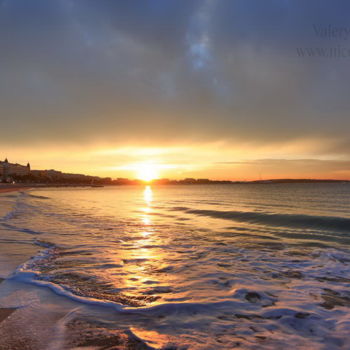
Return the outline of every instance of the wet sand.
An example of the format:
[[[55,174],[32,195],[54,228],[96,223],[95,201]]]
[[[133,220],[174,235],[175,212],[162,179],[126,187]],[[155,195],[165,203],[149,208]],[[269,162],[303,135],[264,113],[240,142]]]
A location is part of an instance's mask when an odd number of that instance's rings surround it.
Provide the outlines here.
[[[0,323],[13,313],[16,309],[14,308],[0,308]],[[0,278],[0,283],[4,281],[5,280]]]
[[[13,313],[16,310],[13,308],[0,308],[0,323]]]
[[[126,327],[119,327],[118,317],[112,316],[111,320],[103,322],[103,316],[106,310],[97,308],[90,309],[54,294],[48,290],[28,285],[23,285],[0,278],[0,306],[19,304],[18,307],[0,307],[0,350],[25,350],[60,349],[107,349],[130,350],[155,350]]]

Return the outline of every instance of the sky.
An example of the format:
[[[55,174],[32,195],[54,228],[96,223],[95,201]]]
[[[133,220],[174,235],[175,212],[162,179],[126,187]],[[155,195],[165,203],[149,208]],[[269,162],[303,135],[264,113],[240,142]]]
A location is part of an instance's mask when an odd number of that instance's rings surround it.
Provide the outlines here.
[[[34,169],[54,169],[71,172],[114,177],[137,177],[141,166],[153,167],[159,177],[174,178],[196,177],[201,178],[244,180],[279,178],[321,178],[350,179],[350,98],[350,2],[337,0],[118,0],[0,0],[0,159],[8,157],[10,161],[21,163],[30,162]]]

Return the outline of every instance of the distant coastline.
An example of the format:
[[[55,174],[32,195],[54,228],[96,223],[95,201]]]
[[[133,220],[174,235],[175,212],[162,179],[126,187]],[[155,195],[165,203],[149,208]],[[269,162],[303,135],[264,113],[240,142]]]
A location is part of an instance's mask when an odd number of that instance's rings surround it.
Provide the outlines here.
[[[181,185],[185,186],[212,185],[263,185],[286,184],[305,184],[330,183],[328,184],[350,183],[350,180],[319,179],[274,179],[268,180],[246,181],[231,181],[227,180],[223,181],[217,180],[192,179],[174,180],[167,180],[161,179],[148,182],[140,180],[133,180],[125,179],[121,180],[115,179],[117,180],[101,181],[99,185],[92,185],[88,183],[79,181],[71,182],[27,182],[0,183],[0,193],[2,192],[14,190],[21,190],[31,188],[60,187],[94,187],[117,186],[143,186],[147,185],[158,186],[166,186]]]
[[[328,179],[273,179],[245,181],[229,180],[215,180],[203,178],[188,178],[177,180],[169,179],[165,178],[152,180],[148,182],[143,180],[136,179],[120,178],[113,179],[110,177],[101,177],[82,174],[66,173],[54,169],[46,170],[32,170],[29,162],[27,165],[21,165],[17,163],[10,163],[7,158],[3,161],[0,161],[0,188],[27,187],[43,187],[86,186],[97,187],[104,186],[139,185],[151,184],[154,185],[199,185],[222,184],[270,184],[293,183],[348,183],[350,180],[346,179],[342,180]]]

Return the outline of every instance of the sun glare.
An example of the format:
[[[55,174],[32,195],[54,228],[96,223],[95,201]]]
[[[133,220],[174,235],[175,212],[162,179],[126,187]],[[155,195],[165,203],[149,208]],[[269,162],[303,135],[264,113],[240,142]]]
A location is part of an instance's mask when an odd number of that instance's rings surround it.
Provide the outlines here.
[[[159,176],[157,167],[154,164],[150,163],[145,163],[137,165],[136,169],[137,173],[137,178],[143,181],[148,182],[149,182],[158,178],[158,176]]]

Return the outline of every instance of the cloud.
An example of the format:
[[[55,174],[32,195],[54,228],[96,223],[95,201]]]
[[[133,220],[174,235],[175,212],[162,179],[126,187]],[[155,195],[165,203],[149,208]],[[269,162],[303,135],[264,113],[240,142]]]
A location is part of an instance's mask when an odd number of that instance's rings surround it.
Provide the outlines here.
[[[315,34],[313,24],[347,26],[349,3],[344,1],[238,1],[217,1],[153,0],[149,1],[63,0],[53,2],[44,0],[0,2],[0,36],[1,58],[0,105],[2,144],[15,143],[89,143],[104,142],[116,145],[127,143],[186,143],[225,140],[233,145],[253,143],[260,147],[284,143],[288,144],[301,139],[321,139],[327,147],[319,147],[319,153],[325,154],[348,155],[350,120],[349,116],[348,83],[350,79],[350,59],[298,58],[296,47],[339,45],[337,40],[326,41]],[[346,40],[341,44],[350,46]],[[305,152],[315,152],[309,148]]]

